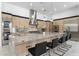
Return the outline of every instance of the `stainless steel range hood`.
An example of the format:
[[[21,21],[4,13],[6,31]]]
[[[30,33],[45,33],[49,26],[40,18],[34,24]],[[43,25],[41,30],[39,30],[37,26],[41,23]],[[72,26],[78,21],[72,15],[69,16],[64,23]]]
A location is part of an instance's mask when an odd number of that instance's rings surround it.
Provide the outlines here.
[[[29,31],[37,31],[37,18],[36,20],[37,15],[37,11],[35,10],[30,9],[30,19],[29,26],[30,24],[29,29]]]

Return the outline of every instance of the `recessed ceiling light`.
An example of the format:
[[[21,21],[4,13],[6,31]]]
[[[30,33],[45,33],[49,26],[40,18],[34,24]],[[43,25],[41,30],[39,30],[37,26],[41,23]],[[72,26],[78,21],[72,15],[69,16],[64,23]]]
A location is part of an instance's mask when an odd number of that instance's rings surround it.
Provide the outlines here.
[[[42,8],[42,11],[46,10],[44,9],[46,8]]]
[[[31,6],[34,4],[30,3],[30,7]]]
[[[67,5],[64,5],[65,8]]]
[[[56,8],[53,10],[56,11]]]
[[[42,11],[46,12],[46,9],[44,8],[42,8]]]

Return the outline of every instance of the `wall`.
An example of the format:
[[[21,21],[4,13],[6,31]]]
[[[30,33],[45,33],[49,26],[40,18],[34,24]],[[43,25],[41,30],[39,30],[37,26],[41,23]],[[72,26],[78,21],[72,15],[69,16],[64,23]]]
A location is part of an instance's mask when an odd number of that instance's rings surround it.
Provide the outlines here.
[[[75,6],[75,7],[69,9],[65,11],[63,11],[59,13],[53,15],[52,18],[53,20],[56,19],[67,17],[72,16],[79,15],[79,11],[77,10],[79,10],[79,6]],[[74,24],[72,25],[71,26],[71,31],[78,31],[78,25]],[[65,27],[69,25],[65,24]],[[64,30],[65,30],[65,29],[64,28]]]
[[[73,32],[78,32],[78,24],[64,24],[65,28],[70,27],[70,31]]]
[[[77,17],[73,18],[65,19],[64,22],[65,28],[70,27],[70,31],[73,32],[78,32],[78,28],[79,24],[78,23],[79,17]]]

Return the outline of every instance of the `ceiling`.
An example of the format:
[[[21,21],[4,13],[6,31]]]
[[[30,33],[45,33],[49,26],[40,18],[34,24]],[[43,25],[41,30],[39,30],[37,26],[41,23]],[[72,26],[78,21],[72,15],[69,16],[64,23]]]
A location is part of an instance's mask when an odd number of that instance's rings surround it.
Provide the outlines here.
[[[52,15],[66,10],[70,8],[74,7],[79,4],[79,2],[7,2],[21,7],[28,9],[32,9],[36,10],[41,13],[47,15]]]

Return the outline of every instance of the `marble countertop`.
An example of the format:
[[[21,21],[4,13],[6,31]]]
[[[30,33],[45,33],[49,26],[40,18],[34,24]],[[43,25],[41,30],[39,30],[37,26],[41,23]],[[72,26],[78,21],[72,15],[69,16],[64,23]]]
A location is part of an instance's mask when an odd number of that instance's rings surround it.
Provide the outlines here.
[[[38,33],[25,33],[22,35],[22,33],[18,33],[21,34],[21,35],[16,35],[18,34],[14,35],[12,34],[10,37],[11,40],[15,42],[16,45],[24,43],[35,43],[37,41],[42,41],[40,40],[47,41],[48,40],[49,42],[49,38],[52,38],[53,39],[57,37],[57,38],[62,36],[64,34],[59,32],[57,33],[53,32],[55,33],[49,33],[47,32],[43,34],[41,33],[36,34]]]

